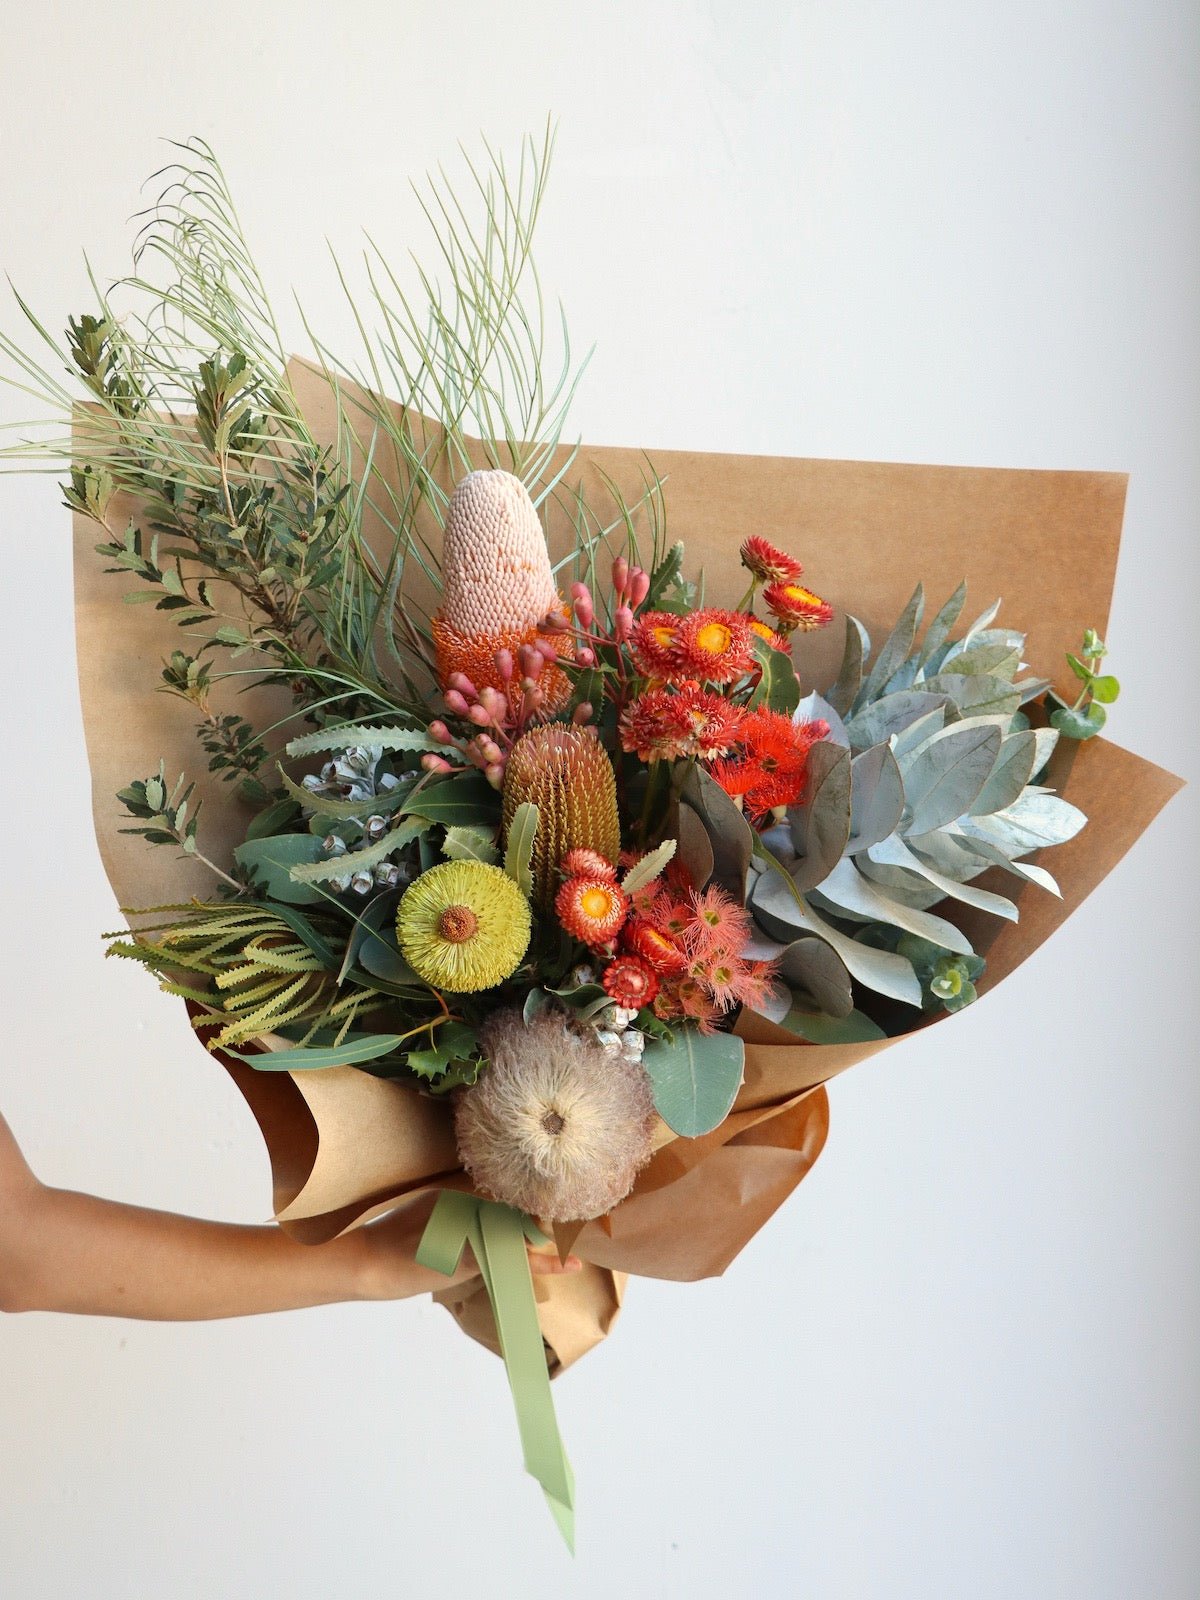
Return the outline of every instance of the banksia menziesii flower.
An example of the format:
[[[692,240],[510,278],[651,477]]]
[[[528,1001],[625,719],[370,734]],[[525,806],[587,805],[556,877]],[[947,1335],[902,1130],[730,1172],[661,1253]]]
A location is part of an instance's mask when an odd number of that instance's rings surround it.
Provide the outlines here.
[[[577,1031],[560,1011],[542,1010],[526,1023],[517,1010],[495,1013],[480,1033],[489,1062],[478,1083],[460,1096],[454,1113],[460,1158],[477,1186],[492,1197],[546,1221],[584,1220],[605,1214],[629,1193],[638,1172],[651,1155],[651,1135],[656,1121],[649,1081],[641,1065],[620,1055],[608,1055],[593,1034]]]
[[[594,729],[551,724],[534,728],[517,741],[507,761],[503,790],[503,817],[505,834],[519,805],[528,801],[538,806],[538,821],[531,864],[535,904],[544,909],[551,907],[559,882],[559,871],[570,851],[580,849],[595,851],[607,861],[616,861],[620,846],[620,830],[613,767]]]
[[[504,677],[496,661],[497,652],[507,651],[511,660],[519,657],[521,647],[546,643],[552,656],[570,653],[564,634],[542,632],[540,625],[549,613],[565,611],[557,591],[542,528],[529,494],[518,478],[501,470],[480,470],[472,472],[454,488],[443,535],[443,602],[432,626],[440,682],[444,690],[455,673],[464,674],[478,688],[488,687],[509,693],[521,680]],[[538,676],[543,708],[551,714],[567,703],[572,687],[561,669],[550,665]]]

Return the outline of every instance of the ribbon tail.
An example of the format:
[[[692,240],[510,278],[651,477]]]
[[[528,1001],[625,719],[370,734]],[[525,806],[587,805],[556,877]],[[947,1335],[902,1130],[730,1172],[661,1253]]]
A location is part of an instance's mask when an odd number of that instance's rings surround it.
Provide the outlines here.
[[[526,1238],[540,1243],[543,1238],[529,1218],[514,1209],[456,1191],[441,1192],[415,1255],[419,1263],[450,1276],[457,1268],[465,1243],[471,1243],[491,1304],[514,1403],[526,1470],[539,1482],[554,1520],[571,1552],[575,1553],[574,1479],[558,1427],[526,1248]]]

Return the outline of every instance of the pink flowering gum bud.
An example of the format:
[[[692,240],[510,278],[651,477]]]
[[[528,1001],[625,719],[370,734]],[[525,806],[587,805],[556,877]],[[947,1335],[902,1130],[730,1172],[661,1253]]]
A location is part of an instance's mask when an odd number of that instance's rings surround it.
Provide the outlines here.
[[[479,705],[486,713],[488,722],[500,722],[507,711],[508,704],[506,696],[498,690],[488,685],[479,694],[478,701]]]
[[[650,587],[650,575],[644,570],[636,566],[631,572],[626,592],[630,605],[635,609],[644,603],[648,595]]]
[[[538,624],[540,632],[566,632],[569,627],[568,619],[559,611],[551,611]]]
[[[449,710],[460,716],[467,716],[469,708],[467,700],[461,692],[455,689],[448,689],[444,696],[444,700]]]
[[[429,735],[435,742],[445,745],[452,743],[452,737],[446,725],[438,719],[429,724],[428,731]]]
[[[612,582],[615,595],[619,598],[624,596],[627,592],[630,575],[629,563],[623,555],[614,560],[612,568]]]
[[[595,652],[589,647],[584,646],[578,649],[576,653],[576,660],[580,666],[587,668],[594,667],[596,660]]]
[[[572,723],[578,726],[585,725],[591,721],[594,711],[593,703],[585,701],[576,706],[572,714]]]
[[[519,650],[518,657],[522,674],[525,681],[536,681],[544,667],[545,661],[540,651],[531,645],[522,645]]]
[[[486,735],[481,735],[474,741],[480,756],[485,764],[491,765],[503,762],[503,753],[495,741]]]
[[[476,726],[485,727],[491,726],[493,722],[492,714],[481,704],[477,704],[470,707],[467,713],[470,721]]]
[[[504,768],[502,764],[496,763],[485,768],[485,777],[490,786],[497,790],[502,788],[504,776]]]
[[[554,665],[558,659],[558,650],[546,640],[540,640],[535,647],[541,655],[546,665]]]
[[[426,753],[421,758],[421,765],[424,770],[433,773],[448,773],[454,770],[449,762],[442,757],[433,753]]]
[[[615,611],[613,633],[614,639],[619,642],[629,638],[633,631],[634,621],[632,610],[629,605],[622,605]]]
[[[580,626],[584,628],[590,627],[595,615],[593,602],[588,587],[580,581],[572,584],[571,591],[574,603],[573,607],[575,616]]]
[[[496,650],[494,659],[497,671],[502,680],[506,683],[511,680],[514,670],[514,664],[512,652],[505,647]]]
[[[453,672],[448,679],[448,688],[458,692],[470,700],[477,698],[478,691],[470,678],[462,672]]]

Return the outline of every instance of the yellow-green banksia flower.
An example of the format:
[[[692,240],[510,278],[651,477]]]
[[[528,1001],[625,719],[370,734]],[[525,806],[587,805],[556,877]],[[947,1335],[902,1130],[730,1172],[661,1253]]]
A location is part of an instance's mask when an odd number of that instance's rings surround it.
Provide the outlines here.
[[[621,845],[614,770],[593,728],[549,724],[533,728],[517,742],[507,761],[503,792],[503,820],[506,834],[519,805],[528,801],[538,806],[538,822],[531,863],[535,905],[548,910],[559,885],[558,869],[571,849],[590,849],[615,865]]]
[[[492,988],[513,974],[524,956],[532,933],[530,905],[514,881],[499,867],[469,860],[443,862],[420,875],[402,896],[397,915],[398,943],[405,960],[431,987],[464,994]]]

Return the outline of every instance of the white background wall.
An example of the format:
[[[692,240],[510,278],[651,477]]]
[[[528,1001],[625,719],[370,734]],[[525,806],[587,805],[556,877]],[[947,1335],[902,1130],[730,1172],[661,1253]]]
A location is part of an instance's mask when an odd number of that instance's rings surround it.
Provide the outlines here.
[[[980,1007],[836,1083],[830,1146],[803,1189],[718,1283],[636,1285],[618,1332],[559,1386],[558,1404],[580,1484],[580,1558],[571,1566],[519,1461],[502,1369],[429,1304],[339,1308],[225,1326],[161,1327],[31,1316],[0,1325],[0,1592],[30,1600],[446,1594],[769,1596],[1181,1600],[1197,1592],[1196,802],[1185,793],[1067,928]],[[507,145],[554,110],[563,120],[540,258],[582,344],[599,342],[575,421],[591,441],[958,463],[1130,469],[1132,481],[1110,644],[1126,690],[1111,725],[1121,743],[1196,777],[1200,19],[1193,3],[991,4],[384,4],[11,4],[0,59],[0,263],[55,327],[86,303],[81,244],[105,277],[122,271],[139,181],[164,158],[157,137],[202,134],[217,146],[284,312],[292,283],[333,336],[347,332],[321,241],[352,248],[364,224],[397,256],[413,231],[405,180],[482,132]],[[258,1133],[224,1076],[191,1046],[180,1011],[137,971],[103,964],[97,934],[116,919],[92,840],[72,658],[68,524],[50,480],[0,482],[3,916],[0,1104],[47,1179],[231,1220],[263,1217],[269,1189]]]

